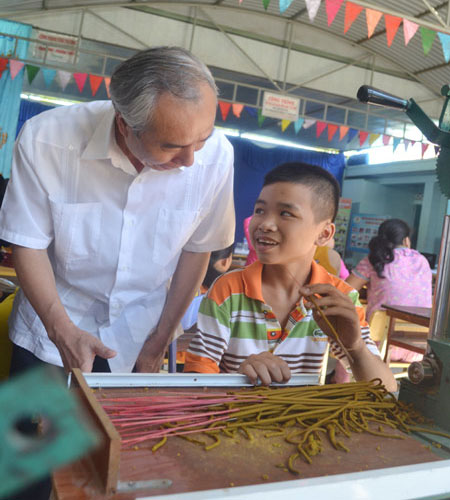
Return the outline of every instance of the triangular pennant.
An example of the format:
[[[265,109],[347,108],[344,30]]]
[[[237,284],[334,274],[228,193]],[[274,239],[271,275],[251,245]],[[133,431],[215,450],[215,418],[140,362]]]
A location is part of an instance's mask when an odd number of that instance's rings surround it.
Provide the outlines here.
[[[346,33],[357,18],[363,9],[363,7],[352,3],[353,2],[347,2],[346,5],[345,15],[344,28],[344,33]]]
[[[399,145],[402,139],[397,137],[394,137],[393,140],[393,151],[394,153],[396,149]]]
[[[244,107],[244,105],[242,104],[241,104],[236,103],[232,104],[232,111],[235,117],[236,116],[238,118],[242,117],[241,116],[242,111]]]
[[[384,146],[387,146],[389,144],[391,137],[391,136],[384,134],[382,140]]]
[[[40,68],[36,66],[26,64],[26,70],[28,78],[29,83],[31,84],[34,79],[39,71]]]
[[[74,76],[75,81],[80,93],[82,92],[87,78],[87,73],[73,73],[73,78]]]
[[[358,133],[358,130],[353,128],[350,128],[348,132],[348,137],[347,142],[350,143],[355,137]]]
[[[48,68],[41,68],[41,72],[42,72],[45,84],[48,88],[50,86],[55,78],[56,74],[56,70]]]
[[[328,140],[330,143],[332,139],[338,129],[338,125],[330,124],[328,126]]]
[[[259,116],[259,112],[254,108],[253,107],[245,106],[244,108],[247,113],[252,117],[256,117]]]
[[[267,10],[271,0],[263,0],[263,5],[265,10]]]
[[[380,134],[374,133],[373,133],[369,135],[369,145],[372,146],[375,141],[380,137]]]
[[[348,132],[349,131],[349,127],[347,126],[340,126],[339,129],[339,140],[342,140]]]
[[[391,46],[400,25],[402,21],[402,18],[394,16],[387,14],[384,15],[385,19],[386,34],[387,40],[387,46]]]
[[[367,35],[369,39],[372,36],[377,25],[382,16],[382,12],[377,11],[377,10],[366,8],[366,16],[368,35]]]
[[[425,27],[421,26],[420,29],[421,34],[422,38],[422,44],[423,50],[425,55],[427,55],[431,49],[433,43],[436,36],[436,32],[435,31]]]
[[[8,64],[8,58],[0,58],[0,78],[2,77],[3,73],[6,69]]]
[[[231,103],[227,102],[219,101],[219,106],[223,122],[224,121],[226,121],[228,115],[231,108]]]
[[[90,73],[89,78],[89,80],[92,93],[92,96],[95,96],[96,92],[97,94],[98,89],[101,84],[103,80],[103,77],[96,75],[91,75]]]
[[[438,35],[442,46],[445,62],[448,63],[450,60],[450,35],[439,32],[438,31]]]
[[[10,75],[12,80],[13,80],[24,66],[24,63],[13,59],[11,59],[10,62]]]
[[[435,154],[436,155],[438,155],[440,151],[440,146],[436,145],[434,146]]]
[[[404,143],[405,151],[407,150],[411,142],[410,140],[404,139]]]
[[[104,82],[108,98],[110,98],[110,90],[109,92],[111,78],[109,77],[104,77]]]
[[[258,114],[258,126],[261,127],[266,117],[263,115],[262,114],[262,110],[260,109],[259,108],[257,112]]]
[[[422,159],[424,155],[429,146],[429,143],[423,143],[421,144],[422,154]]]
[[[403,19],[403,29],[405,45],[406,46],[417,31],[419,27],[419,25],[418,24],[413,22],[406,19]]]
[[[343,2],[343,0],[326,0],[326,8],[327,20],[328,26],[330,26],[334,20]]]
[[[294,123],[294,128],[296,135],[300,131],[305,120],[303,119],[305,118],[298,118]]]
[[[317,120],[312,118],[305,118],[304,121],[303,128],[306,129],[310,128],[311,126],[315,124]]]
[[[56,80],[62,89],[64,91],[72,76],[73,75],[69,72],[62,70],[58,70],[56,76]]]
[[[291,120],[283,119],[281,121],[281,129],[283,133],[291,123]]]
[[[363,145],[367,139],[369,132],[365,131],[359,131],[359,142],[360,146],[364,146]]]
[[[280,13],[284,13],[289,7],[291,4],[293,0],[279,0],[279,7]]]
[[[320,137],[320,136],[324,130],[326,128],[327,124],[326,122],[318,121],[316,123],[316,136],[317,138]]]
[[[416,142],[415,140],[411,140],[410,142],[412,147],[413,146],[414,146]]]
[[[313,22],[316,16],[321,3],[321,0],[305,0],[307,10],[310,21]]]

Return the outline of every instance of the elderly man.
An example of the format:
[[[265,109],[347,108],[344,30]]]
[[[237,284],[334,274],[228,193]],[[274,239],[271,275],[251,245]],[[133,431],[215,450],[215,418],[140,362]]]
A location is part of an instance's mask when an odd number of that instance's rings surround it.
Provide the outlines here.
[[[158,371],[165,351],[183,314],[200,285],[207,266],[210,252],[231,245],[234,235],[234,215],[232,191],[233,157],[231,145],[214,127],[217,100],[215,83],[207,67],[190,53],[180,48],[160,47],[142,51],[116,67],[110,83],[111,101],[100,101],[58,108],[34,117],[25,124],[16,144],[12,174],[0,215],[0,237],[12,243],[15,266],[21,287],[10,321],[10,336],[14,344],[13,370],[21,369],[39,359],[69,369],[77,367],[84,371]]]

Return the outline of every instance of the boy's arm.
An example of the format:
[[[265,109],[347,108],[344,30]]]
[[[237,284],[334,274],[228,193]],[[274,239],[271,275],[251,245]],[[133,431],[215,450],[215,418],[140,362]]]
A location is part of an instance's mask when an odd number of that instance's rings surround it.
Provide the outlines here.
[[[354,361],[349,361],[354,377],[358,381],[380,378],[388,391],[394,391],[398,388],[394,377],[387,364],[384,363],[380,357],[370,352],[366,343],[361,334],[361,327],[365,322],[363,315],[360,317],[351,298],[331,284],[317,284],[303,287],[299,290],[306,298],[310,295],[314,295],[316,304],[320,307],[338,334],[341,341],[352,357]],[[313,310],[314,319],[325,334],[334,340],[334,335],[327,324],[311,302],[307,302],[306,306]]]

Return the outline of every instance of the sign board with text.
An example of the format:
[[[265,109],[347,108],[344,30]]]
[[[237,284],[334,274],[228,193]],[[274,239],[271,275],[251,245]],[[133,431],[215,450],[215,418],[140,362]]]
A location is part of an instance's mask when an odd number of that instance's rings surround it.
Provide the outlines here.
[[[280,119],[284,119],[292,121],[296,121],[299,116],[300,99],[298,98],[285,95],[268,92],[264,92],[262,115],[266,117],[270,117]]]

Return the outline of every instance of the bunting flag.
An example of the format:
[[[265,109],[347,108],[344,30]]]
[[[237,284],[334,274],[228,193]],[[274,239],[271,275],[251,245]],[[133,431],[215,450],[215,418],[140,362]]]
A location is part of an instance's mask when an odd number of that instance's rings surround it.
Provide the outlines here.
[[[8,58],[0,58],[0,78],[2,77],[3,73],[7,68],[8,64]]]
[[[450,35],[439,32],[438,31],[438,36],[440,40],[442,47],[445,61],[447,64],[450,60]]]
[[[339,127],[337,126],[339,125],[332,124],[328,124],[328,140],[330,143],[332,139]]]
[[[330,26],[334,20],[343,2],[343,0],[325,0],[326,6],[326,10],[328,26]]]
[[[73,75],[69,72],[62,70],[58,70],[56,76],[56,80],[59,85],[63,91],[64,91],[72,76]]]
[[[87,73],[73,73],[73,76],[74,78],[80,93],[82,92],[87,78]]]
[[[386,31],[387,43],[388,46],[391,46],[400,25],[402,21],[402,18],[386,14],[384,14]]]
[[[279,0],[279,7],[280,13],[284,13],[289,7],[291,4],[293,0]]]
[[[316,123],[316,138],[319,138],[322,133],[326,127],[327,125],[327,123],[326,122],[318,121]]]
[[[421,34],[422,38],[422,44],[423,50],[425,55],[427,55],[431,49],[433,43],[436,36],[436,32],[428,28],[421,26],[420,29]]]
[[[413,22],[406,19],[403,19],[403,29],[405,45],[406,46],[417,31],[419,27],[419,25],[418,24]]]
[[[429,146],[429,143],[423,143],[421,144],[422,152],[422,159],[424,155]]]
[[[342,140],[348,132],[349,131],[349,127],[347,126],[340,126],[339,129],[339,140]]]
[[[301,129],[305,120],[304,118],[298,118],[294,123],[294,129],[296,134],[298,134],[298,133]]]
[[[109,92],[111,78],[109,77],[104,77],[104,82],[108,98],[110,98],[110,90]]]
[[[406,152],[411,142],[410,140],[404,139],[404,144],[405,150]]]
[[[416,141],[415,140],[411,140],[410,143],[412,147],[415,145]]]
[[[364,146],[363,145],[367,139],[369,134],[369,132],[365,131],[359,131],[359,142],[360,146]]]
[[[282,119],[281,122],[281,129],[283,133],[291,123],[291,120]]]
[[[259,116],[260,111],[258,109],[258,111],[254,108],[249,106],[245,106],[244,108],[245,110],[250,116],[255,117]]]
[[[56,74],[56,70],[47,68],[41,68],[41,72],[42,72],[45,84],[48,88],[50,86],[55,78]]]
[[[92,93],[92,96],[95,96],[103,80],[103,77],[96,75],[89,75],[89,80]]]
[[[228,115],[231,108],[231,104],[232,103],[228,102],[219,101],[219,106],[223,122],[224,121],[226,121]]]
[[[30,65],[26,64],[26,70],[29,83],[31,84],[34,79],[39,71],[40,68],[37,66]]]
[[[396,149],[399,145],[402,139],[397,137],[394,137],[393,140],[393,151],[394,153]]]
[[[310,128],[311,126],[315,124],[317,120],[312,118],[305,118],[304,121],[303,128],[306,129]]]
[[[346,5],[345,15],[344,28],[344,33],[346,33],[357,18],[363,9],[363,7],[352,3],[353,2],[347,2]]]
[[[358,130],[353,128],[350,128],[348,132],[348,136],[347,143],[350,143],[355,137],[358,133]]]
[[[321,3],[321,0],[305,0],[307,10],[310,21],[313,22],[316,16]]]
[[[232,109],[233,115],[240,119],[242,111],[244,107],[244,105],[243,104],[235,103],[232,104]]]
[[[391,138],[391,136],[384,134],[382,140],[384,146],[388,146]]]
[[[262,114],[262,110],[260,109],[259,108],[257,112],[258,120],[258,126],[261,127],[266,117],[263,115]]]
[[[263,0],[263,5],[265,10],[267,10],[271,0]]]
[[[376,27],[382,16],[382,12],[377,11],[372,9],[366,8],[366,18],[368,34],[368,38],[370,38],[373,34]]]
[[[440,151],[440,146],[436,145],[434,145],[435,155],[438,155]]]
[[[13,59],[10,59],[10,68],[9,66],[10,71],[10,75],[12,80],[14,80],[14,79],[24,66],[24,63]]]
[[[369,136],[369,145],[372,146],[375,141],[380,137],[380,134],[378,133],[371,133]]]

